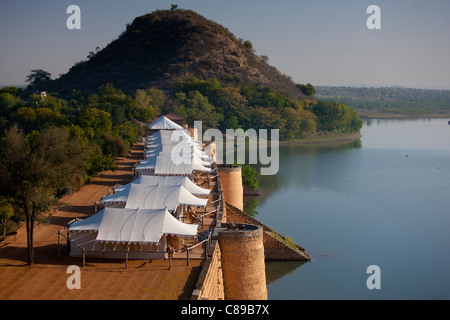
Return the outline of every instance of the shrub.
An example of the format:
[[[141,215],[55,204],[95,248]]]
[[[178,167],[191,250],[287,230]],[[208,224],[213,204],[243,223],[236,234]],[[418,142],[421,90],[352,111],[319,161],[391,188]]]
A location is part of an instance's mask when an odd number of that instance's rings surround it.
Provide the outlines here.
[[[103,154],[107,155],[116,156],[126,156],[129,150],[129,145],[128,145],[120,138],[115,138],[111,135],[107,134],[102,134],[103,145],[102,143]]]

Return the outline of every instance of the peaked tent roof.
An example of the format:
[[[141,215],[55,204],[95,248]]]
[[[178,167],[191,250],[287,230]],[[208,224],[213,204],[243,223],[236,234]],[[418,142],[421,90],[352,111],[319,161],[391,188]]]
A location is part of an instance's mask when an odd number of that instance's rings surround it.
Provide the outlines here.
[[[155,169],[156,164],[157,156],[153,156],[153,157],[146,158],[146,159],[141,161],[135,168],[137,171],[142,170],[150,170]]]
[[[131,183],[121,186],[115,188],[115,191],[118,192],[126,189],[131,187],[131,184],[156,185],[182,185],[186,190],[194,195],[208,195],[212,191],[209,189],[201,188],[193,182],[186,176],[157,176],[141,175],[135,180]]]
[[[85,219],[81,220],[75,222],[70,225],[69,230],[71,232],[91,232],[98,231],[99,226],[102,220],[104,210],[102,210],[97,213]]]
[[[103,199],[102,204],[126,203],[125,207],[134,209],[138,208],[145,209],[151,209],[166,208],[171,211],[175,211],[179,204],[198,206],[206,206],[208,199],[202,199],[195,196],[189,192],[181,185],[156,185],[134,184],[132,182],[130,187],[118,192]]]
[[[169,131],[166,130],[158,131],[146,137],[146,147],[150,148],[162,144],[164,145],[177,144],[180,142],[189,143],[197,148],[201,149],[201,142],[195,139],[184,129],[177,129]]]
[[[186,176],[191,175],[193,171],[212,172],[212,169],[205,166],[207,165],[211,165],[211,163],[206,162],[193,155],[191,159],[189,156],[185,157],[180,157],[180,163],[174,163],[172,159],[171,153],[161,152],[152,156],[141,161],[141,163],[134,168],[138,171],[145,170],[150,170],[154,169],[154,175],[182,175]]]
[[[185,130],[176,130],[168,131],[162,130],[164,131],[158,131],[151,135],[146,138],[146,148],[145,157],[147,158],[160,153],[160,152],[167,153],[171,152],[175,148],[184,152],[190,151],[190,153],[202,160],[206,160],[210,165],[213,160],[202,150],[201,143],[192,138]]]
[[[160,238],[164,234],[169,235],[196,236],[198,225],[192,224],[188,224],[181,222],[174,217],[165,209],[129,209],[105,208],[96,214],[84,220],[73,223],[69,228],[69,232],[81,232],[85,231],[92,232],[98,231],[96,241],[111,243],[158,243]]]
[[[193,171],[212,172],[211,168],[208,168],[204,166],[201,160],[195,157],[190,158],[188,157],[183,157],[179,159],[181,163],[177,164],[172,161],[171,154],[160,153],[156,158],[156,161],[154,175],[190,175]]]
[[[164,116],[162,116],[160,117],[148,125],[151,129],[158,130],[170,130],[183,129],[182,127],[171,120]]]

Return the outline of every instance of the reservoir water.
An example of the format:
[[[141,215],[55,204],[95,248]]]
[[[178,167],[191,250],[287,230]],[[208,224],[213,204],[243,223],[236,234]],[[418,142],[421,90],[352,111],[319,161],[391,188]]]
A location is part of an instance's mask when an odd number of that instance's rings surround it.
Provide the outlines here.
[[[276,176],[260,176],[260,189],[262,196],[245,198],[247,211],[255,210],[255,217],[280,233],[291,238],[306,249],[313,260],[305,263],[291,262],[267,262],[266,268],[268,299],[450,299],[450,126],[447,119],[420,119],[416,120],[371,120],[364,123],[361,140],[341,145],[287,146],[280,147],[280,166]],[[368,289],[366,282],[370,275],[366,270],[372,264],[380,267],[380,289]]]

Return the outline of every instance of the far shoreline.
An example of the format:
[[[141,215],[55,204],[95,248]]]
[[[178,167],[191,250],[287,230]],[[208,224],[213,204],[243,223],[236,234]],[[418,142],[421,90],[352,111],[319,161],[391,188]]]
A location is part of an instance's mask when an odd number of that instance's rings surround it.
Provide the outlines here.
[[[284,141],[280,141],[278,145],[283,146],[308,145],[315,144],[324,144],[329,143],[331,144],[352,142],[360,139],[362,136],[360,132],[354,133],[342,133],[328,132],[322,131],[324,132],[318,132],[306,138],[300,139],[296,139]]]
[[[394,113],[372,112],[357,111],[359,116],[363,120],[388,119],[410,120],[411,119],[439,119],[450,118],[450,113],[434,114],[425,113],[423,114],[408,114]]]
[[[360,139],[363,135],[359,132],[355,133],[343,133],[320,131],[306,138],[300,138],[289,140],[280,141],[278,145],[283,146],[308,145],[320,144],[331,144],[352,142]],[[372,120],[403,120],[426,119],[449,119],[450,122],[450,113],[446,114],[416,114],[412,115],[400,114],[378,113],[371,113],[370,115],[366,113],[358,114],[363,121]]]
[[[297,138],[289,140],[279,140],[279,146],[316,145],[332,144],[347,143],[359,140],[362,136],[361,132],[351,133],[343,133],[324,131],[319,131],[305,138]],[[373,113],[369,116],[368,114],[358,114],[363,121],[372,120],[403,120],[426,119],[444,119],[448,118],[450,121],[450,114],[423,114],[409,115],[401,114]],[[226,143],[224,140],[223,144],[225,147]],[[248,141],[246,141],[246,146],[248,146]]]

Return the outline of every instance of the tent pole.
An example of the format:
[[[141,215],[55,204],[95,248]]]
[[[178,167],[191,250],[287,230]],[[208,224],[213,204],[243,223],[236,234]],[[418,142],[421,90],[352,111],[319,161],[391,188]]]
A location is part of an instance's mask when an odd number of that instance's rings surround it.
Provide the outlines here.
[[[189,257],[189,253],[190,247],[188,244],[187,249],[187,266],[190,266]]]
[[[167,250],[169,257],[169,270],[173,269],[172,268],[172,256],[170,248],[168,246]]]
[[[205,242],[204,245],[204,255],[206,261],[207,258],[207,242]]]
[[[83,263],[83,267],[85,267],[85,248],[82,248],[82,255]]]
[[[59,231],[58,231],[58,260],[62,259],[61,258],[60,249],[61,236],[61,232]]]

